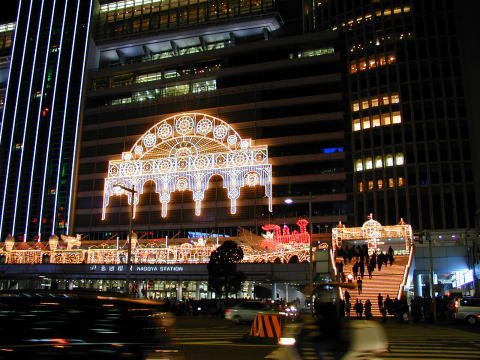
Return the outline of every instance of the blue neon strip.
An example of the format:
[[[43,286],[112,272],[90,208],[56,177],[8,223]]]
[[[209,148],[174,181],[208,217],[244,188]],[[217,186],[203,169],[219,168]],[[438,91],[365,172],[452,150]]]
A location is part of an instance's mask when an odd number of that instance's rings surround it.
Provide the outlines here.
[[[88,39],[90,32],[91,17],[92,13],[93,2],[94,1],[90,0],[89,14],[85,41],[87,45],[84,50],[83,63],[81,83],[77,108],[77,120],[75,132],[73,153],[72,160],[71,176],[70,185],[69,197],[68,214],[67,222],[65,225],[66,229],[69,229],[69,225],[75,209],[72,209],[73,197],[74,197],[73,190],[74,179],[76,163],[76,156],[78,137],[78,133],[80,121],[80,115],[81,103],[83,95],[84,79],[85,73],[87,52],[88,46]]]
[[[76,18],[75,18],[73,39],[72,44],[71,53],[70,51],[69,73],[67,83],[66,97],[63,117],[62,122],[61,142],[60,147],[58,160],[57,167],[57,176],[55,190],[55,198],[53,212],[53,218],[52,235],[55,234],[56,226],[57,223],[56,218],[58,198],[59,188],[60,174],[62,159],[63,147],[63,143],[65,128],[68,104],[68,100],[70,95],[70,84],[72,67],[75,50],[76,33],[80,6],[80,1],[77,1]],[[76,141],[76,138],[73,140]]]
[[[15,107],[13,118],[13,122],[10,141],[9,146],[9,154],[7,163],[7,167],[5,179],[5,184],[3,193],[2,208],[0,218],[0,234],[2,233],[3,227],[4,216],[6,195],[8,188],[8,183],[10,168],[10,164],[11,160],[13,139],[15,131],[16,117],[19,100],[18,98],[21,86],[21,81],[23,74],[23,67],[25,56],[25,50],[27,42],[30,24],[32,5],[31,1],[29,8],[29,12],[26,31],[23,49],[22,52],[22,61],[17,91]],[[14,231],[11,231],[12,236],[14,236]],[[19,4],[19,10],[22,4]],[[17,214],[13,214],[14,217]]]
[[[29,194],[27,206],[26,219],[27,219],[24,233],[28,234],[29,221],[30,217],[30,211],[32,192],[33,181],[36,165],[36,154],[38,141],[38,137],[40,125],[40,119],[41,109],[43,108],[45,83],[46,76],[48,65],[48,59],[50,51],[51,37],[53,25],[54,16],[54,12],[52,11],[49,31],[49,35],[47,49],[45,57],[45,63],[43,72],[41,93],[42,95],[39,105],[37,119],[37,125],[35,139],[34,148],[32,169],[29,186]],[[53,10],[55,9],[56,0],[54,0],[53,6]],[[40,242],[40,235],[38,239]]]
[[[24,125],[22,140],[22,148],[20,157],[19,172],[17,182],[15,199],[14,214],[17,214],[18,201],[20,186],[20,182],[22,178],[22,170],[24,154],[26,135],[28,125],[29,121],[28,121],[30,109],[30,105],[32,96],[33,82],[33,75],[34,77],[37,61],[37,53],[39,40],[40,36],[39,32],[41,28],[43,19],[43,14],[44,0],[42,0],[42,5],[41,5],[39,25],[36,36],[34,58],[33,63],[33,67],[31,73],[30,84],[28,94],[27,109],[26,109]],[[17,216],[14,216],[12,227],[14,230],[16,224]],[[24,243],[26,240],[26,233],[24,233]],[[28,217],[26,221],[28,224]]]
[[[57,84],[60,62],[63,48],[63,40],[65,21],[66,18],[67,4],[65,4],[64,14],[63,15],[60,42],[57,65],[56,69],[55,78],[54,90],[52,98],[52,106],[51,110],[49,128],[47,144],[45,158],[43,180],[40,206],[39,229],[38,233],[41,237],[41,225],[43,221],[43,211],[45,195],[46,178],[47,172],[48,163],[50,156],[50,145],[52,128],[54,112],[55,102],[56,98]],[[54,13],[55,9],[51,12]]]

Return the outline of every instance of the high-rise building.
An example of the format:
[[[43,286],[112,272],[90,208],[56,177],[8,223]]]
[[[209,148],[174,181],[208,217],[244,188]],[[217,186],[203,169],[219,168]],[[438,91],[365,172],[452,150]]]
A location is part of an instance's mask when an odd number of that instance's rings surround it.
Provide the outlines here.
[[[0,133],[0,236],[3,240],[8,234],[19,238],[27,239],[37,238],[41,235],[66,232],[71,219],[75,169],[76,165],[77,139],[80,125],[82,92],[84,80],[86,54],[93,1],[78,1],[56,0],[33,1],[21,0],[19,4],[16,23],[0,25],[0,44],[3,57],[0,81],[5,84],[2,100],[2,111]]]
[[[344,123],[340,57],[333,47],[337,39],[336,33],[303,31],[302,8],[292,1],[248,0],[208,1],[190,0],[186,1],[134,1],[105,2],[95,11],[94,56],[89,70],[79,169],[75,230],[96,239],[125,235],[128,225],[129,210],[126,197],[112,197],[104,221],[101,221],[104,186],[109,160],[120,159],[148,131],[155,139],[155,124],[180,113],[201,113],[221,119],[235,129],[242,138],[251,138],[254,145],[268,146],[269,158],[273,168],[273,213],[269,211],[264,189],[260,186],[241,189],[235,214],[231,214],[229,197],[222,178],[213,177],[202,201],[201,216],[195,216],[195,203],[191,191],[174,191],[170,198],[164,197],[157,180],[137,189],[141,192],[134,222],[134,229],[155,238],[167,235],[173,236],[181,230],[236,235],[239,225],[255,231],[268,222],[295,224],[299,216],[312,217],[315,233],[347,219],[345,184]],[[169,199],[168,215],[163,219],[160,199]],[[294,204],[288,205],[283,202],[288,197],[293,198]]]
[[[345,62],[345,94],[347,105],[349,134],[346,146],[349,156],[349,202],[352,206],[351,221],[359,226],[371,211],[383,223],[395,223],[402,216],[417,229],[467,228],[474,226],[475,200],[474,171],[471,147],[474,140],[474,112],[468,111],[464,65],[471,59],[463,58],[461,22],[461,2],[448,0],[434,1],[413,0],[391,1],[369,0],[345,1],[315,1],[316,29],[338,33]]]

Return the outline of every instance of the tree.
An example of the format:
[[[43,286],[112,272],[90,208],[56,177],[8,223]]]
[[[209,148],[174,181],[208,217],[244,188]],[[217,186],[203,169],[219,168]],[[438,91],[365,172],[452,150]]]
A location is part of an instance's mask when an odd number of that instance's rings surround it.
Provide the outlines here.
[[[224,242],[221,246],[211,253],[209,262],[207,266],[209,274],[209,279],[208,284],[209,290],[215,292],[221,299],[224,294],[227,299],[228,295],[237,293],[240,289],[242,284],[245,279],[245,275],[241,272],[237,270],[236,263],[241,261],[244,255],[242,249],[233,241],[228,240]]]

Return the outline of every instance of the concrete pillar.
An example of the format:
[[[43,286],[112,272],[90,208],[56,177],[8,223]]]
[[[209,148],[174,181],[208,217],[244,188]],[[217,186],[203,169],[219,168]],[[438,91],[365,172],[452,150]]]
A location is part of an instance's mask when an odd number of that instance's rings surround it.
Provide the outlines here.
[[[289,284],[287,283],[285,283],[285,299],[288,304],[289,298]]]
[[[194,289],[196,289],[195,298],[196,300],[200,300],[200,283],[201,282],[197,281],[195,283],[196,288]]]
[[[180,300],[182,299],[182,281],[178,281],[177,284],[177,299]]]
[[[276,300],[277,292],[277,283],[275,282],[273,282],[272,289],[272,300]]]

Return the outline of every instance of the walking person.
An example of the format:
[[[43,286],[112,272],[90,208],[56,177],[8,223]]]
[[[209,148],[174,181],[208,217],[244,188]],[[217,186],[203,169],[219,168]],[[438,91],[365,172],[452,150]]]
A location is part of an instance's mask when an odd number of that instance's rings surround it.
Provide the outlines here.
[[[357,261],[353,266],[352,268],[354,276],[355,276],[355,279],[358,275],[359,268],[359,264]]]
[[[367,268],[369,279],[372,279],[372,277],[375,266],[371,266],[373,265],[370,263]]]
[[[357,315],[357,316],[360,320],[362,319],[363,311],[363,305],[361,301],[357,299],[357,301],[355,305],[355,311]]]
[[[371,311],[372,305],[369,299],[367,299],[365,303],[365,316],[367,320],[370,320],[372,317],[372,313]]]
[[[345,310],[346,316],[349,320],[350,319],[351,309],[351,303],[348,301],[346,301],[345,304]]]
[[[344,297],[346,302],[349,303],[350,301],[350,294],[347,289],[346,291],[345,289]]]
[[[362,294],[363,288],[363,282],[361,278],[362,277],[358,277],[357,282],[358,293],[359,295]]]
[[[378,305],[380,309],[383,308],[383,295],[382,297],[381,293],[379,293],[377,298],[378,300]]]
[[[360,271],[360,275],[362,279],[364,278],[365,270],[365,265],[363,261],[361,263],[360,261],[359,267]]]
[[[382,271],[381,270],[383,263],[383,255],[384,254],[380,253],[377,258],[377,261],[378,271]]]

